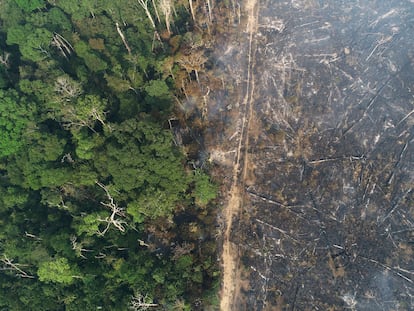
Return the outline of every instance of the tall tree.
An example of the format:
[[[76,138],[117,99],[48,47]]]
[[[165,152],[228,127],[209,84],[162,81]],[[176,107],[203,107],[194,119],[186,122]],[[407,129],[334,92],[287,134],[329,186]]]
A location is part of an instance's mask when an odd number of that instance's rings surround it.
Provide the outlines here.
[[[10,45],[15,44],[19,46],[20,53],[25,60],[36,62],[40,61],[50,56],[49,48],[52,41],[53,35],[50,31],[44,28],[35,28],[29,24],[23,25],[17,25],[8,29],[6,42]]]
[[[66,258],[56,258],[50,261],[42,262],[39,266],[37,273],[41,282],[53,282],[66,284],[70,284],[74,282],[76,278],[80,278],[80,273],[79,269],[75,266],[71,265]]]
[[[0,90],[0,103],[1,101],[0,110],[0,157],[8,156],[17,152],[25,143],[26,139],[25,137],[29,130],[35,128],[34,121],[35,109],[34,104],[30,103],[27,99],[18,95],[16,91],[12,90]]]

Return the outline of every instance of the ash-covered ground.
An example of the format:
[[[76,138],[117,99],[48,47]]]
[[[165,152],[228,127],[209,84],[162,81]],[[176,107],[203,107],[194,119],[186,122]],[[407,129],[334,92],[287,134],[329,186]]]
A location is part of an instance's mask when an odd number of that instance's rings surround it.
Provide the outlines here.
[[[253,112],[248,133],[250,141],[245,159],[248,163],[246,178],[240,181],[244,190],[242,212],[233,226],[231,240],[239,247],[241,288],[235,310],[414,310],[414,19],[414,1],[406,0],[271,0],[259,2],[258,30],[254,37],[254,77]],[[230,121],[234,104],[224,109],[220,120]],[[239,73],[241,61],[228,64],[229,69]],[[233,128],[237,132],[237,120],[233,120]],[[222,142],[234,138],[221,136]]]

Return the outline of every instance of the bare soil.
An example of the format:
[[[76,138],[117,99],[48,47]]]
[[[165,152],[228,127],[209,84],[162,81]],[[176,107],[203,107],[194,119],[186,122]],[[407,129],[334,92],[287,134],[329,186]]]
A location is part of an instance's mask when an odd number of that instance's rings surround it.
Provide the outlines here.
[[[222,260],[222,288],[220,296],[220,306],[221,310],[235,310],[237,298],[240,290],[240,286],[241,282],[239,268],[239,256],[238,247],[234,245],[231,239],[231,234],[233,227],[233,219],[239,215],[242,208],[243,200],[242,194],[246,179],[249,165],[248,157],[250,122],[253,112],[252,107],[252,103],[254,96],[254,79],[252,79],[252,72],[254,60],[254,35],[258,29],[257,25],[258,7],[257,0],[247,0],[245,4],[247,17],[246,33],[248,34],[247,68],[245,68],[246,84],[246,88],[244,98],[239,110],[239,121],[241,121],[241,128],[237,137],[238,144],[235,153],[235,159],[233,165],[233,172],[231,188],[228,194],[229,199],[224,208],[225,224],[225,230],[223,243]]]

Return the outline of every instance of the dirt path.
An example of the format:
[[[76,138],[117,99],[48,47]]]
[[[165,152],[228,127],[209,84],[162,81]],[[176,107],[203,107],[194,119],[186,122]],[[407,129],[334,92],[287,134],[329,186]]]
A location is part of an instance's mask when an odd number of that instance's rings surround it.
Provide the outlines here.
[[[223,270],[220,309],[224,311],[235,310],[235,305],[240,288],[239,261],[238,247],[230,239],[233,226],[233,218],[239,214],[242,208],[244,183],[249,165],[248,157],[249,135],[249,127],[253,112],[252,105],[254,89],[254,80],[252,77],[252,69],[254,61],[254,35],[257,30],[258,4],[258,0],[248,0],[245,4],[245,11],[248,16],[246,31],[249,35],[248,50],[247,54],[248,60],[246,89],[244,99],[240,109],[240,117],[242,121],[242,126],[239,134],[237,152],[233,168],[232,185],[229,194],[229,200],[224,212],[226,224],[226,228],[224,236],[222,259]]]

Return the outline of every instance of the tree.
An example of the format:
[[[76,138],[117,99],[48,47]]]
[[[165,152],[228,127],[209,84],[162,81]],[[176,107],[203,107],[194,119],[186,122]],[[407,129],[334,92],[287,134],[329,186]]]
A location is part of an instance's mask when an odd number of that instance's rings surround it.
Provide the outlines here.
[[[162,14],[163,14],[167,30],[169,35],[171,35],[171,19],[173,8],[173,4],[171,0],[160,0],[160,6]]]
[[[125,212],[125,208],[119,206],[115,202],[107,187],[101,183],[97,182],[95,183],[105,191],[107,198],[107,202],[100,202],[101,205],[110,209],[110,216],[103,218],[99,218],[98,220],[107,224],[103,231],[99,231],[98,233],[103,236],[108,231],[111,226],[113,226],[121,232],[125,232],[126,227],[127,223],[124,219],[126,215]]]
[[[194,180],[195,184],[193,192],[196,204],[201,207],[205,207],[210,201],[216,198],[217,194],[217,187],[210,182],[210,177],[198,169],[194,171]]]
[[[60,100],[65,101],[70,101],[77,98],[79,96],[83,93],[83,91],[80,83],[74,80],[67,75],[64,75],[60,76],[56,79],[54,91],[58,94]]]
[[[155,29],[156,28],[155,23],[152,17],[152,15],[149,9],[148,2],[148,0],[137,0],[137,1],[139,4],[144,10],[144,11],[148,18],[152,27]]]
[[[63,101],[60,106],[56,106],[55,109],[56,118],[63,123],[66,128],[73,129],[77,130],[83,127],[87,127],[95,133],[94,126],[97,121],[106,127],[106,114],[105,110],[107,102],[101,98],[95,95],[86,95],[79,98],[74,102]]]
[[[3,157],[14,154],[26,143],[25,134],[29,129],[30,127],[34,127],[33,120],[35,109],[33,105],[27,101],[27,99],[19,97],[16,91],[12,90],[0,90],[0,103],[1,101],[0,110],[0,157]]]
[[[136,293],[135,295],[131,297],[131,300],[129,304],[129,309],[133,311],[142,311],[150,309],[158,306],[158,304],[153,303],[153,299],[152,299],[147,295],[145,295],[145,296],[140,293]]]
[[[58,257],[53,260],[41,263],[40,264],[37,272],[40,281],[45,282],[49,282],[67,284],[72,284],[75,280],[75,279],[80,277],[78,268],[74,266],[71,266],[66,258]]]
[[[102,223],[99,219],[104,219],[106,216],[108,214],[102,211],[100,213],[96,212],[81,216],[76,216],[72,225],[73,227],[76,231],[79,236],[83,234],[87,236],[88,236],[103,235],[98,233],[102,232],[101,231],[100,227]]]
[[[203,68],[205,63],[206,63],[207,59],[204,55],[204,51],[202,50],[197,50],[193,51],[189,54],[181,55],[181,56],[178,60],[178,62],[189,74],[194,71],[196,78],[196,79],[199,84],[199,72],[204,69]]]
[[[78,130],[74,129],[71,132],[73,137],[72,142],[76,145],[75,150],[76,156],[81,159],[90,160],[94,158],[96,150],[100,146],[104,143],[104,138],[97,133],[92,134],[94,135],[89,134],[87,129],[82,128]]]
[[[137,222],[143,218],[154,218],[162,216],[171,217],[177,202],[184,198],[184,194],[189,185],[190,179],[184,172],[181,162],[182,157],[174,147],[170,131],[164,130],[157,124],[147,121],[140,121],[129,119],[118,125],[113,125],[113,130],[104,146],[106,150],[95,155],[95,165],[103,178],[110,178],[114,186],[120,193],[115,195],[127,201],[127,213],[132,215]]]
[[[52,32],[44,28],[35,28],[28,24],[23,25],[17,25],[8,29],[6,43],[10,45],[17,44],[23,58],[34,62],[38,62],[50,56],[48,49],[52,40],[53,36]]]
[[[34,10],[43,8],[45,5],[45,0],[14,0],[20,8],[27,12],[30,12]]]
[[[26,12],[27,18],[27,23],[35,27],[41,28],[45,28],[53,32],[58,32],[71,30],[72,26],[70,20],[62,10],[56,7],[46,11],[40,11],[33,13],[29,15]]]
[[[167,111],[171,104],[171,94],[167,84],[162,80],[152,80],[143,88],[147,94],[146,98],[146,102],[152,111]]]
[[[102,10],[102,3],[105,3],[105,1],[87,0],[56,0],[52,2],[52,3],[67,13],[71,15],[72,19],[81,20],[89,16],[96,17]]]
[[[93,72],[97,72],[102,71],[108,68],[108,64],[103,60],[94,52],[91,49],[85,42],[81,41],[80,41],[76,43],[75,42],[74,49],[78,56],[84,60],[85,64],[88,68],[89,70]]]
[[[18,187],[8,186],[9,187],[2,186],[4,187],[0,187],[0,195],[1,209],[11,209],[15,207],[23,207],[26,202],[28,201],[29,197],[28,192],[27,192],[22,189]]]

